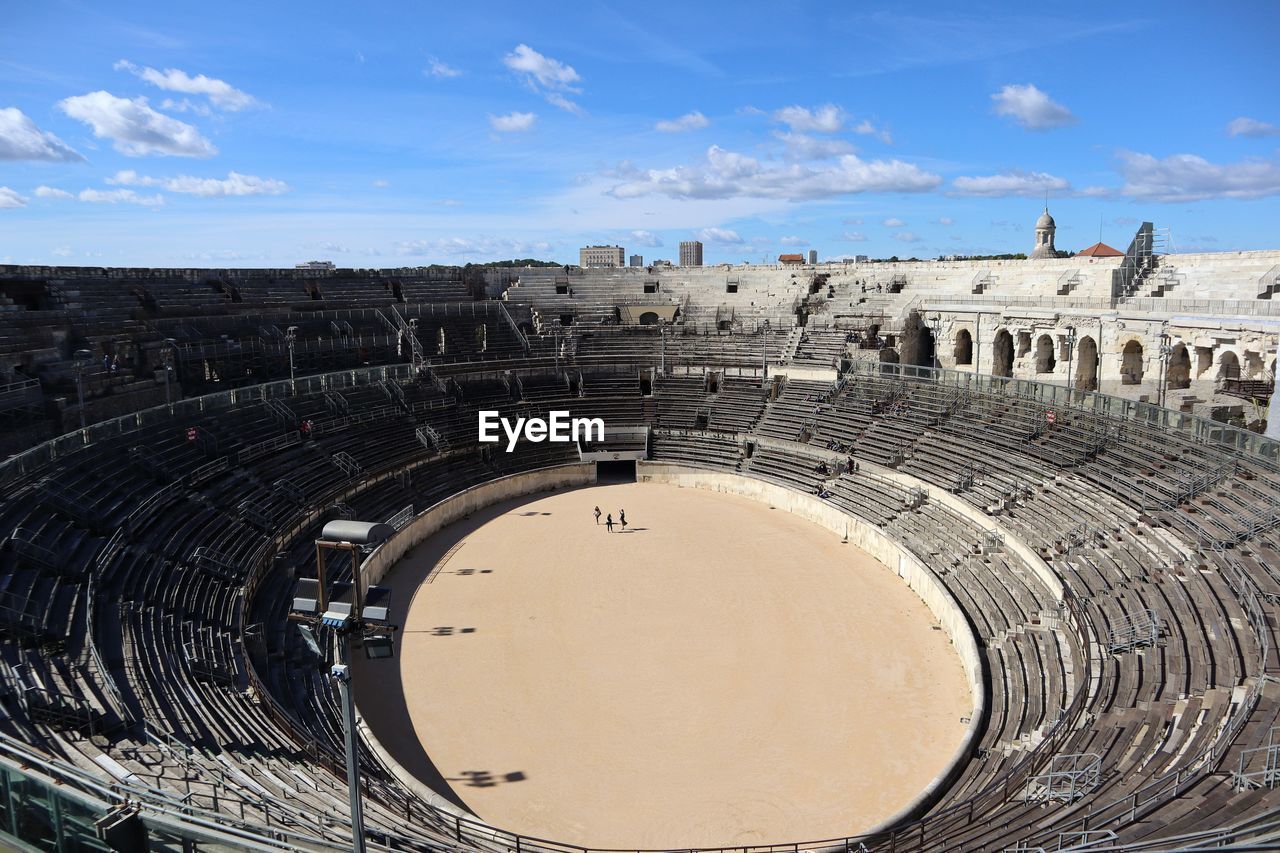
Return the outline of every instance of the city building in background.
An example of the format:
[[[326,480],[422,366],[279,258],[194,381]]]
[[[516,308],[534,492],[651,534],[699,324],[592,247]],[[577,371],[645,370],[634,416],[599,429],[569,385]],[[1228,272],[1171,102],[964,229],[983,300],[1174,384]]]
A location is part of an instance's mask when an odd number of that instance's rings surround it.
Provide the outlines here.
[[[579,266],[584,269],[603,268],[615,268],[624,266],[625,251],[622,246],[606,245],[597,245],[580,248],[580,261]]]
[[[703,266],[703,244],[699,241],[681,241],[679,248],[679,263],[681,267],[692,266]]]

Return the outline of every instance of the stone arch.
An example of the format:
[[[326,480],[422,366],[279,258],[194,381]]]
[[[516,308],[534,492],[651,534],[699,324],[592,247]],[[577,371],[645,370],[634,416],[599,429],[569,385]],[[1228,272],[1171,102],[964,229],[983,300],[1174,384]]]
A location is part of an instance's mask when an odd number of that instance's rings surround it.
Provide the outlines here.
[[[640,314],[637,324],[646,326],[659,324],[659,315],[655,312],[647,311]]]
[[[879,355],[879,359],[881,363],[890,364],[898,364],[900,360],[898,352],[892,348],[887,347],[880,350]]]
[[[1142,344],[1137,340],[1131,340],[1125,344],[1121,354],[1121,381],[1123,385],[1137,385],[1141,383],[1144,372],[1143,362],[1144,356],[1144,350]]]
[[[1041,374],[1052,374],[1056,367],[1053,338],[1050,334],[1043,334],[1037,339],[1036,348],[1036,373]]]
[[[992,375],[1002,377],[1012,377],[1013,353],[1013,339],[1011,333],[1006,329],[1000,329],[995,336],[993,347],[993,358]]]
[[[1091,336],[1085,336],[1080,339],[1077,346],[1075,388],[1082,391],[1097,391],[1098,360],[1098,349],[1097,344]]]
[[[1241,377],[1241,369],[1238,356],[1232,350],[1225,350],[1218,359],[1218,366],[1217,379],[1222,380],[1239,380]]]
[[[1166,389],[1171,390],[1184,390],[1190,388],[1191,376],[1191,361],[1190,354],[1185,344],[1179,343],[1172,349],[1166,373]]]
[[[1243,378],[1251,380],[1262,378],[1264,367],[1264,361],[1261,353],[1247,350],[1244,354],[1244,369]]]
[[[935,342],[933,332],[916,311],[912,312],[904,325],[900,346],[901,363],[918,366],[934,367],[935,362]]]
[[[968,329],[960,329],[956,335],[953,353],[955,365],[972,365],[973,361],[973,341],[972,336]]]

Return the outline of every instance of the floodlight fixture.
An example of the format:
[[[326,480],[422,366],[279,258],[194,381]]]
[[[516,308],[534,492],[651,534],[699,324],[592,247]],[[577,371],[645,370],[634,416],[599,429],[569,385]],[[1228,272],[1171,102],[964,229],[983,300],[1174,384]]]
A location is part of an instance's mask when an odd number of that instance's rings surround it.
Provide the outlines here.
[[[386,659],[394,657],[394,641],[392,635],[376,635],[365,638],[363,644],[367,659]]]

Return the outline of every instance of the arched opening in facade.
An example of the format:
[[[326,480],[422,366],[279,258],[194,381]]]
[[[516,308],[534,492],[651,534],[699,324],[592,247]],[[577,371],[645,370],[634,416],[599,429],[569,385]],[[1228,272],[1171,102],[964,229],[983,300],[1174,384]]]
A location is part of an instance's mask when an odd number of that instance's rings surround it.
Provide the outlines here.
[[[918,366],[933,367],[935,363],[935,342],[933,333],[918,313],[912,312],[904,325],[900,348],[901,363]]]
[[[972,365],[973,359],[973,342],[971,333],[966,329],[962,329],[957,332],[953,353],[955,365]]]
[[[1097,391],[1098,356],[1098,346],[1092,337],[1086,336],[1079,340],[1077,347],[1076,364],[1075,389],[1083,391]]]
[[[1130,340],[1124,347],[1122,353],[1121,372],[1121,380],[1123,385],[1136,385],[1141,384],[1143,373],[1143,347],[1137,340]]]
[[[1239,360],[1235,353],[1228,350],[1223,353],[1219,360],[1219,365],[1217,377],[1220,380],[1239,380],[1241,375],[1240,365]]]
[[[1038,338],[1036,346],[1036,372],[1040,374],[1053,373],[1056,366],[1056,361],[1052,336],[1048,334],[1043,334]]]
[[[1168,390],[1183,390],[1190,388],[1191,376],[1191,359],[1187,347],[1183,344],[1178,344],[1172,350],[1167,370],[1166,386]]]
[[[639,325],[647,326],[652,325],[658,325],[659,321],[659,317],[657,313],[649,311],[641,314],[638,321]]]
[[[994,342],[992,375],[1009,378],[1012,374],[1013,352],[1013,339],[1008,330],[1002,329],[997,332]]]
[[[895,349],[886,347],[880,350],[879,356],[882,363],[889,364],[899,364],[899,354]]]
[[[1244,379],[1257,379],[1262,378],[1263,366],[1263,358],[1261,354],[1256,352],[1245,352]]]

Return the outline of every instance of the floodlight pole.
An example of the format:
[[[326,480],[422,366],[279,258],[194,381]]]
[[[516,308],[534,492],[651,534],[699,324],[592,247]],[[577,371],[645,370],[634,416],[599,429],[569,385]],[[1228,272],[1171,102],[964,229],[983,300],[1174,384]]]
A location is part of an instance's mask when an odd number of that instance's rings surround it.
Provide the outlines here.
[[[766,319],[763,323],[762,352],[762,364],[761,387],[766,387],[767,381],[767,374],[768,338],[770,331],[770,322]]]
[[[175,342],[173,338],[167,338],[164,343],[162,349],[162,361],[164,370],[166,397],[166,402],[171,415],[173,412],[173,404],[171,392],[171,375],[174,368]]]
[[[349,660],[350,650],[350,623],[337,631],[339,662],[331,668],[331,675],[337,683],[343,708],[343,719],[352,831],[352,853],[365,853],[366,848],[358,765],[358,734],[356,724],[355,707]]]
[[[939,314],[931,320],[933,342],[932,353],[932,367],[936,369],[940,367],[940,362],[938,354],[938,349],[940,344],[941,326],[941,318]]]
[[[366,632],[381,625],[385,631],[395,631],[395,626],[385,625],[386,608],[381,608],[372,615],[366,614],[361,555],[362,545],[374,548],[393,532],[389,525],[354,522],[354,529],[340,524],[336,530],[329,529],[338,522],[330,522],[315,541],[317,580],[314,600],[296,597],[290,619],[334,630],[337,660],[331,667],[330,675],[337,684],[342,710],[352,833],[352,851],[364,853],[366,849],[359,772],[359,740],[350,659],[353,641],[364,641],[366,654],[370,654],[370,642],[382,641],[378,648],[388,653],[376,657],[390,657],[389,637],[369,637]],[[326,551],[347,551],[352,560],[352,608],[346,611],[342,606],[329,611]]]
[[[295,379],[295,372],[294,351],[296,339],[297,326],[289,326],[286,331],[286,342],[288,347],[291,391],[297,393],[294,387]]]
[[[1076,330],[1074,326],[1066,326],[1067,335],[1065,339],[1068,349],[1068,366],[1066,382],[1069,392],[1072,391],[1073,375],[1072,370],[1074,351],[1074,347],[1077,341]]]
[[[86,419],[84,407],[83,375],[84,367],[83,363],[78,363],[76,377],[80,429],[83,431],[86,427]]]

